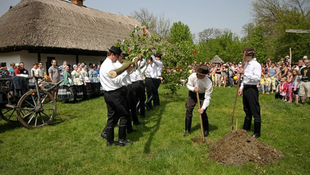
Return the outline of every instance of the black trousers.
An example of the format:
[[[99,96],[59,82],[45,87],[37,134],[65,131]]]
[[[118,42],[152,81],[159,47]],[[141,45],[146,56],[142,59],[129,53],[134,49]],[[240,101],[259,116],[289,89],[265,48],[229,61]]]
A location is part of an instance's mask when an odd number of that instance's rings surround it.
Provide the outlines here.
[[[188,97],[186,105],[186,120],[190,122],[191,123],[194,108],[197,102],[197,97],[196,92],[189,91]],[[207,109],[207,107],[201,115],[204,129],[204,131],[209,131],[209,126],[208,117],[206,111]],[[204,100],[204,93],[200,94],[199,95],[200,104],[202,105]],[[189,129],[190,131],[190,128],[186,128]]]
[[[104,94],[105,101],[107,106],[108,113],[107,126],[105,127],[109,128],[113,128],[114,126],[118,121],[119,119],[119,127],[126,127],[127,123],[127,120],[129,116],[127,104],[126,99],[127,93],[126,95],[123,87],[113,91],[105,91]]]
[[[245,124],[244,129],[250,130],[252,115],[254,118],[254,122],[259,123],[261,123],[261,118],[259,100],[259,93],[257,88],[255,85],[251,86],[249,86],[245,85],[243,91],[243,104],[245,115],[246,113],[245,120]]]
[[[128,122],[127,127],[130,129],[132,129],[132,126],[131,121],[133,121],[135,123],[139,123],[139,121],[137,115],[136,107],[137,101],[135,97],[135,93],[132,87],[132,85],[128,85],[130,86],[127,86],[127,104],[130,112],[130,116],[131,116],[130,122]],[[128,125],[129,125],[131,126],[128,127]]]
[[[148,97],[146,104],[150,107],[154,106],[152,104],[152,102],[153,100],[156,92],[154,91],[156,91],[155,88],[152,78],[147,78],[146,76],[145,82],[147,94],[147,99]]]
[[[145,116],[145,102],[146,98],[145,91],[145,85],[143,81],[141,80],[142,81],[133,82],[132,84],[132,88],[135,93],[135,97],[136,101],[135,106],[136,106],[138,110],[140,110],[140,114],[141,116]],[[140,100],[139,106],[137,107],[137,105]]]
[[[155,89],[154,94],[154,106],[156,106],[160,105],[160,101],[159,98],[158,89],[160,85],[161,81],[160,79],[154,79],[156,78],[152,79]]]

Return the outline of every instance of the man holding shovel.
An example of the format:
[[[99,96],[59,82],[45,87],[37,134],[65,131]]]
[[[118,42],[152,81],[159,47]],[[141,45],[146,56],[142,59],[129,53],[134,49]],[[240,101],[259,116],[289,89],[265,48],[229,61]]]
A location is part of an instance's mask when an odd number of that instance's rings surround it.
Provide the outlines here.
[[[244,69],[242,67],[239,71],[240,74],[243,74],[243,82],[242,82],[239,90],[237,91],[240,97],[243,91],[243,105],[245,114],[246,114],[243,127],[244,130],[249,131],[251,127],[251,125],[252,115],[254,118],[254,133],[253,137],[257,138],[260,137],[261,125],[260,105],[259,104],[259,95],[258,91],[257,86],[261,78],[262,68],[261,70],[261,65],[257,62],[255,58],[253,58],[254,54],[254,49],[252,48],[244,48],[243,55],[244,53],[244,60],[245,64]]]
[[[209,126],[208,117],[206,111],[210,103],[211,98],[211,94],[213,90],[213,88],[211,80],[207,77],[205,76],[209,73],[208,68],[208,67],[204,65],[201,65],[197,67],[196,72],[191,74],[188,79],[187,88],[189,89],[189,93],[186,105],[186,109],[185,128],[185,132],[184,137],[190,134],[191,130],[192,116],[193,110],[198,100],[196,99],[199,99],[201,106],[198,107],[198,111],[201,116],[203,125],[203,129],[204,135],[205,137],[209,135]]]

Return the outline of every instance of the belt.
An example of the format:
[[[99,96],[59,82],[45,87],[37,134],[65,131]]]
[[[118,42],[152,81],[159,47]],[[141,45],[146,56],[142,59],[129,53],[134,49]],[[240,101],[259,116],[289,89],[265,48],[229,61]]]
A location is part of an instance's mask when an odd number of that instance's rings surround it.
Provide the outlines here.
[[[256,89],[257,85],[244,85],[245,88],[254,88],[255,87]]]

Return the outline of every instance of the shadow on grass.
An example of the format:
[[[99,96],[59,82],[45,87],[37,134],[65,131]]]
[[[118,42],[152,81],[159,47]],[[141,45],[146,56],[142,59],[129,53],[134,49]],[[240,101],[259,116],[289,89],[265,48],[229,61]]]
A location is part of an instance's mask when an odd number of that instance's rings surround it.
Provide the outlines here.
[[[192,131],[190,132],[198,131],[196,130],[201,130],[201,127],[199,122],[198,124],[196,124],[193,128],[192,126]],[[215,125],[213,125],[209,123],[209,132],[213,131],[218,129],[219,128]]]
[[[22,127],[22,124],[18,122],[11,123],[7,122],[8,123],[4,123],[0,125],[0,133],[3,133],[7,131],[14,130],[14,129]]]
[[[177,96],[173,96],[170,98],[166,96],[167,97],[163,99],[165,100],[161,100],[161,105],[156,107],[154,110],[153,114],[156,114],[153,116],[152,117],[156,119],[156,124],[154,126],[150,127],[152,130],[146,143],[145,144],[143,153],[147,153],[146,154],[150,153],[150,148],[155,135],[159,129],[161,123],[162,117],[162,115],[166,106],[166,105],[175,100],[185,100]]]
[[[69,120],[79,117],[76,115],[72,115],[68,114],[62,115],[64,114],[60,115],[59,114],[57,115],[56,115],[53,121],[51,121],[53,122],[48,125],[53,126],[55,126],[68,120]]]

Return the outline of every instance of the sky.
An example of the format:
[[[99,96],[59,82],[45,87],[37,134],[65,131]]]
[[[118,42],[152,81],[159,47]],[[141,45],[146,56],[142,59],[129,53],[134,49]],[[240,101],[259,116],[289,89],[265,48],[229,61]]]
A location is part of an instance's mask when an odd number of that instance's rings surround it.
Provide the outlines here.
[[[242,29],[243,26],[252,21],[252,14],[251,12],[253,0],[186,0],[122,0],[85,0],[84,5],[88,7],[112,13],[130,16],[134,11],[138,11],[142,8],[145,8],[156,16],[164,15],[165,18],[171,20],[171,25],[175,22],[181,21],[184,24],[188,25],[192,33],[197,35],[197,34],[205,29],[209,28],[228,29],[239,36],[243,36]],[[11,5],[15,5],[21,0],[0,0],[0,16],[7,12]]]

